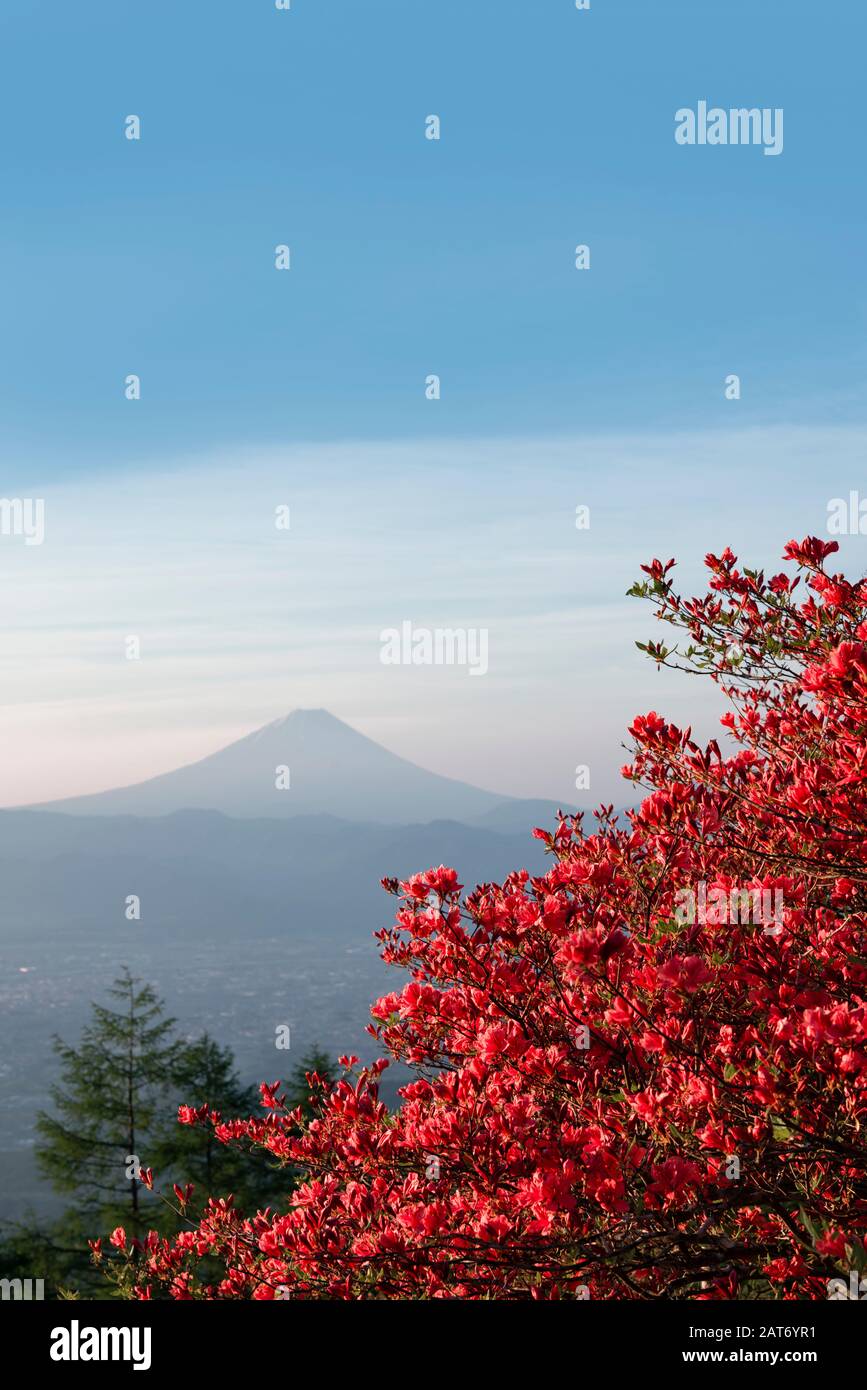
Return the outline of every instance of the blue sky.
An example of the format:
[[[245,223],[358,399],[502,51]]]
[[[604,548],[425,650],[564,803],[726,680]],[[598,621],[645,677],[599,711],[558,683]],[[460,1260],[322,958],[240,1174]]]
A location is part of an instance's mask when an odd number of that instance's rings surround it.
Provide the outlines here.
[[[851,3],[711,3],[595,0],[587,13],[562,0],[297,0],[287,13],[262,0],[65,5],[5,2],[0,27],[4,64],[2,435],[3,447],[56,471],[101,465],[120,469],[162,451],[257,440],[560,433],[573,429],[729,423],[719,380],[732,370],[744,378],[740,416],[764,420],[832,408],[836,420],[861,417],[864,373],[863,110],[858,97],[867,18]],[[785,154],[772,160],[753,149],[684,149],[673,142],[673,111],[696,100],[785,108]],[[141,410],[129,411],[118,383],[135,370],[144,378]],[[420,387],[429,371],[442,375],[444,393],[434,409]],[[580,241],[592,246],[592,272],[576,273],[571,250]],[[273,271],[273,246],[291,244],[293,272]],[[141,143],[122,138],[126,114],[142,116]],[[424,116],[441,115],[441,141],[423,139]]]
[[[648,625],[621,597],[641,561],[670,544],[691,566],[708,548],[745,539],[770,564],[790,535],[822,530],[827,498],[866,485],[865,464],[863,13],[844,0],[715,3],[594,0],[588,13],[566,0],[298,0],[283,14],[267,0],[65,5],[3,0],[0,438],[4,495],[45,495],[50,526],[42,549],[1,546],[6,802],[108,786],[183,761],[299,704],[326,705],[408,757],[506,792],[569,796],[571,766],[590,742],[600,763],[598,793],[615,797],[620,728],[657,691],[680,703],[680,686],[646,686],[630,644]],[[403,620],[490,625],[500,647],[487,683],[452,672],[385,673],[369,666],[377,629]],[[755,148],[682,148],[673,139],[675,110],[698,103],[784,108],[785,149],[776,159]],[[271,570],[260,519],[281,500],[293,504],[292,551]],[[154,661],[136,676],[115,664],[120,634],[143,630]],[[571,518],[585,499],[595,506],[583,553]],[[291,245],[292,271],[274,271],[274,247]],[[141,375],[142,401],[124,400],[124,377]],[[591,245],[591,270],[574,270],[576,243]],[[424,140],[425,116],[441,116],[442,140]],[[741,400],[723,398],[728,373],[742,377]],[[122,122],[141,116],[142,141],[126,141]],[[442,399],[425,399],[427,374],[441,376]]]

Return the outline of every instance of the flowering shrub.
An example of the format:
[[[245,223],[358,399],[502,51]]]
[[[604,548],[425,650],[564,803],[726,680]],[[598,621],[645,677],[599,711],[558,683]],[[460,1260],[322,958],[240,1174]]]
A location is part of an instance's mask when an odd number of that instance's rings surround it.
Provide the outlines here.
[[[441,867],[384,885],[400,899],[394,927],[380,933],[384,959],[410,972],[408,984],[374,1004],[372,1029],[388,1055],[415,1069],[396,1114],[380,1103],[377,1082],[388,1059],[360,1071],[352,1057],[333,1091],[321,1086],[317,1118],[305,1124],[282,1104],[279,1085],[263,1085],[264,1118],[232,1120],[182,1108],[181,1122],[213,1126],[225,1143],[253,1143],[306,1175],[285,1209],[243,1217],[226,1197],[212,1197],[203,1218],[172,1240],[155,1235],[115,1255],[114,1276],[132,1296],[189,1298],[826,1298],[828,1278],[865,1265],[867,1074],[867,585],[825,572],[834,545],[811,539],[785,547],[799,577],[740,570],[731,551],[708,557],[709,594],[686,602],[675,594],[668,564],[654,560],[632,592],[649,599],[681,645],[646,644],[655,662],[709,675],[726,697],[730,756],[652,713],[635,719],[629,777],[648,793],[623,826],[604,808],[593,831],[571,816],[538,835],[552,855],[551,869],[538,879],[521,870],[463,896],[454,870]],[[702,883],[714,894],[774,891],[783,905],[774,929],[719,913],[683,923],[675,912],[679,894]]]

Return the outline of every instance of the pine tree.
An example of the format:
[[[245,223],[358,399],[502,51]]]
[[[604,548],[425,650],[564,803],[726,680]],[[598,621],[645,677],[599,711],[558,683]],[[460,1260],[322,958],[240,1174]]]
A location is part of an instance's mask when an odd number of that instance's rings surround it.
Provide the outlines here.
[[[194,1184],[195,1193],[179,1222],[182,1229],[210,1195],[234,1195],[237,1208],[251,1213],[285,1199],[303,1175],[299,1170],[262,1163],[262,1156],[221,1144],[210,1127],[182,1127],[176,1119],[179,1102],[198,1108],[205,1104],[227,1117],[260,1114],[259,1091],[239,1081],[231,1051],[206,1034],[189,1042],[178,1041],[155,990],[124,970],[108,993],[120,1003],[116,1010],[95,1003],[77,1047],[55,1038],[53,1047],[61,1062],[61,1081],[50,1089],[53,1112],[40,1111],[35,1124],[41,1139],[36,1148],[37,1163],[56,1191],[74,1196],[73,1202],[59,1221],[44,1229],[33,1220],[0,1232],[0,1273],[27,1271],[45,1277],[47,1297],[65,1289],[86,1297],[104,1297],[107,1286],[91,1265],[87,1241],[123,1224],[130,1235],[142,1235],[151,1228],[173,1233],[179,1229],[171,1183]],[[305,1074],[314,1071],[331,1083],[333,1078],[328,1057],[315,1046],[287,1078],[286,1095],[310,1117],[314,1108]],[[137,1177],[141,1168],[153,1168],[158,1189],[152,1198]]]
[[[315,1073],[327,1084],[328,1089],[332,1088],[336,1079],[330,1057],[315,1043],[292,1071],[286,1083],[285,1091],[288,1109],[301,1108],[305,1122],[312,1120],[317,1112],[317,1096],[321,1096],[321,1092],[313,1092],[306,1078],[308,1074]]]
[[[161,1180],[171,1178],[181,1184],[192,1183],[196,1190],[191,1206],[194,1210],[207,1195],[223,1196],[234,1195],[236,1206],[245,1211],[254,1211],[287,1194],[292,1185],[285,1171],[262,1163],[261,1157],[220,1143],[210,1126],[204,1128],[179,1125],[173,1112],[161,1128],[154,1149],[154,1165]],[[256,1087],[242,1085],[238,1078],[231,1049],[221,1046],[207,1033],[181,1046],[173,1070],[172,1079],[180,1101],[194,1109],[205,1105],[227,1117],[260,1114],[260,1097]]]
[[[76,1194],[76,1216],[94,1222],[101,1228],[116,1219],[128,1225],[133,1234],[153,1223],[153,1211],[146,1212],[139,1175],[140,1168],[153,1166],[150,1149],[158,1116],[166,1110],[179,1047],[171,1037],[174,1020],[163,1017],[163,1004],[152,988],[132,976],[126,967],[108,992],[120,1002],[117,1010],[94,1004],[92,1021],[84,1028],[78,1048],[55,1038],[53,1047],[61,1062],[61,1082],[50,1089],[55,1113],[40,1112],[35,1123],[42,1140],[35,1149],[38,1165],[57,1192]]]

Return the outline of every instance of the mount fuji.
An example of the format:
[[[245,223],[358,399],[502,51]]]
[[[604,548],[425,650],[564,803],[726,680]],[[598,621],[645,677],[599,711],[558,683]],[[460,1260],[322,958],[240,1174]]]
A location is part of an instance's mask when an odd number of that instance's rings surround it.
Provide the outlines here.
[[[446,820],[481,825],[497,831],[530,830],[535,823],[553,824],[557,808],[552,802],[506,798],[463,782],[430,772],[396,755],[323,709],[298,709],[194,763],[129,786],[27,808],[87,816],[162,816],[185,810],[216,811],[234,818],[279,818],[326,815],[357,822],[404,825]]]

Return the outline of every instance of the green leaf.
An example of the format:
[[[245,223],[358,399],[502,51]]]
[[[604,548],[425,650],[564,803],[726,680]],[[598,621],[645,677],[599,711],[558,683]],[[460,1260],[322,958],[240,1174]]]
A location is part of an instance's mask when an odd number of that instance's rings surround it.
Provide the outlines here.
[[[812,1219],[802,1206],[799,1210],[799,1215],[802,1223],[809,1234],[814,1245],[819,1237],[819,1233]]]

